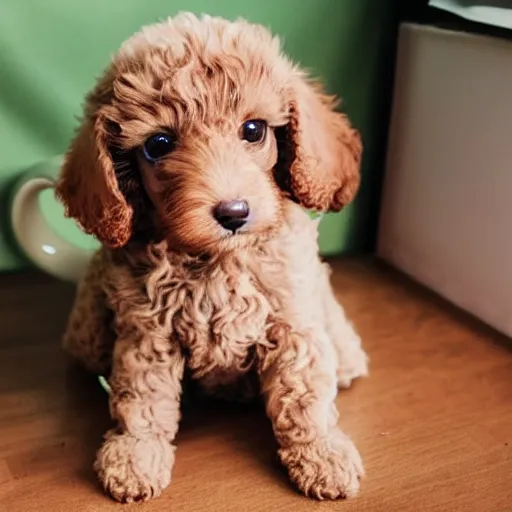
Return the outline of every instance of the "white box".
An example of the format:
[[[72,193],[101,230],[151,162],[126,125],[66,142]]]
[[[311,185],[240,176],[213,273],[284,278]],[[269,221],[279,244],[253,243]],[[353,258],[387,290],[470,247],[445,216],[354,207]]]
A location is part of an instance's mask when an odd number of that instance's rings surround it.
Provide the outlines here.
[[[503,333],[512,336],[512,42],[495,38],[405,23],[400,30],[396,78],[377,247],[377,255]]]

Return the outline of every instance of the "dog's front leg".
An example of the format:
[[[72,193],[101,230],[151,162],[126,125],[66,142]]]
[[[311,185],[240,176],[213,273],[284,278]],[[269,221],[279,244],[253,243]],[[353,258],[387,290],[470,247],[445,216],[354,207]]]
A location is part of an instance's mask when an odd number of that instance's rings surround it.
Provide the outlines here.
[[[181,382],[184,366],[184,360],[178,346],[170,346],[168,333],[153,326],[148,326],[147,318],[121,328],[115,347],[112,374],[110,380],[112,391],[110,402],[111,415],[118,425],[106,434],[104,443],[98,453],[95,465],[99,478],[107,492],[115,499],[122,502],[143,501],[159,495],[170,482],[175,449],[172,443],[177,432],[180,413]]]
[[[355,495],[359,487],[359,480],[363,475],[363,465],[359,454],[354,444],[337,426],[338,415],[335,402],[337,392],[336,355],[326,333],[320,332],[295,332],[285,323],[278,322],[269,331],[269,345],[260,349],[259,360],[259,372],[263,392],[266,398],[266,407],[279,447],[279,457],[294,482],[306,495],[320,499],[337,499]]]

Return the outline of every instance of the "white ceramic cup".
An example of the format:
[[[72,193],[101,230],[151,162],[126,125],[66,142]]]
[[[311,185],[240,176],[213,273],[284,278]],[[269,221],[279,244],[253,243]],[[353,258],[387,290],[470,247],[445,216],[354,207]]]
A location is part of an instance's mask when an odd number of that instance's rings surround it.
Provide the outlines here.
[[[98,244],[92,237],[88,237],[88,243],[79,245],[67,239],[62,233],[58,233],[48,220],[41,206],[41,195],[43,191],[54,188],[56,179],[62,163],[62,155],[34,166],[23,173],[14,185],[10,197],[10,223],[15,240],[25,255],[35,266],[57,278],[71,282],[77,282],[84,273],[92,255]]]

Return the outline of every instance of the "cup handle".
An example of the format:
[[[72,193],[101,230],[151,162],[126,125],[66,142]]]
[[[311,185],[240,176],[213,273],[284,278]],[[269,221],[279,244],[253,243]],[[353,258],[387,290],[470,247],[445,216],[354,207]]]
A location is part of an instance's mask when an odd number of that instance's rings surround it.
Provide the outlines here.
[[[39,196],[42,191],[56,186],[52,178],[42,175],[30,178],[16,186],[11,201],[10,217],[12,230],[17,243],[24,253],[37,267],[59,279],[75,283],[82,277],[92,256],[92,252],[75,246],[71,244],[56,234],[48,223],[41,210]]]

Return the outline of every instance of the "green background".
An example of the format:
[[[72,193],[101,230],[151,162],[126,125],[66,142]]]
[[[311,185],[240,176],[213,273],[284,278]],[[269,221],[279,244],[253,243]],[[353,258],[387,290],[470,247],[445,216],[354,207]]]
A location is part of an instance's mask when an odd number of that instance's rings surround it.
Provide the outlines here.
[[[325,217],[321,224],[320,246],[325,255],[349,251],[367,250],[372,246],[376,222],[384,141],[385,137],[397,19],[396,10],[397,0],[197,0],[27,0],[23,1],[3,0],[0,10],[0,185],[2,208],[0,223],[0,270],[17,268],[25,264],[9,240],[5,197],[10,183],[26,168],[64,152],[76,126],[83,98],[122,41],[143,25],[174,14],[180,10],[221,15],[230,18],[241,16],[264,24],[281,36],[288,54],[326,82],[328,90],[343,97],[343,107],[362,134],[365,145],[362,188],[357,201],[342,213]],[[91,241],[80,235],[72,222],[63,220],[60,207],[55,204],[51,194],[47,192],[42,199],[44,210],[57,231],[64,233],[78,244],[89,246]]]

